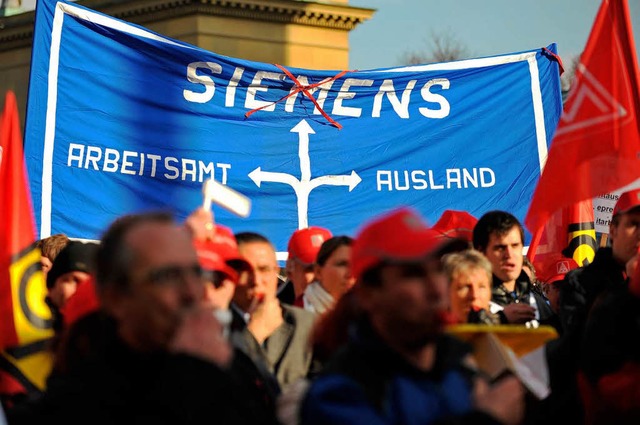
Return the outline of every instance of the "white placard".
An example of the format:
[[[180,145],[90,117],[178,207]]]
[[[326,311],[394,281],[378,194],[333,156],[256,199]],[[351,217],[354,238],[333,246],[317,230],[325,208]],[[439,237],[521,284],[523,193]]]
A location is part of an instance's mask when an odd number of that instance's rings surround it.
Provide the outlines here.
[[[593,199],[594,217],[595,231],[604,234],[609,234],[609,226],[612,216],[613,210],[621,192],[616,192],[599,196]]]

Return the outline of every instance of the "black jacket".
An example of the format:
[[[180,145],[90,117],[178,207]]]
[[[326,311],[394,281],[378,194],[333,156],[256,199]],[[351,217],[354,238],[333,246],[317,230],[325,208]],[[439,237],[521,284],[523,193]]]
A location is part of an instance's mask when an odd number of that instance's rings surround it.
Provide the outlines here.
[[[593,262],[588,266],[569,272],[560,286],[559,316],[562,326],[562,333],[560,338],[549,342],[545,347],[550,379],[551,395],[545,402],[543,408],[547,410],[548,416],[544,423],[557,423],[566,425],[583,423],[584,409],[579,394],[577,383],[578,364],[581,357],[581,347],[586,322],[592,308],[604,295],[626,287],[622,266],[613,259],[611,249],[603,247],[597,251]],[[589,350],[596,349],[590,346]]]
[[[540,324],[558,327],[557,317],[551,308],[546,298],[530,281],[526,273],[523,270],[516,281],[515,290],[515,294],[506,291],[501,280],[497,276],[493,275],[492,293],[492,302],[504,307],[509,304],[520,302],[528,303],[529,297],[533,296],[539,316],[539,320]],[[503,323],[508,323],[505,316],[501,314]]]
[[[611,292],[615,292],[626,287],[626,283],[624,271],[624,265],[617,263],[613,257],[611,248],[603,247],[597,251],[593,262],[587,266],[570,272],[566,277],[564,283],[560,288],[560,316],[563,327],[567,332],[577,333],[581,337],[589,313],[596,300]]]
[[[151,353],[140,353],[132,350],[118,338],[114,321],[99,313],[93,313],[81,319],[71,328],[63,350],[57,359],[56,366],[47,381],[47,389],[42,397],[19,406],[7,412],[7,418],[10,425],[39,423],[84,424],[197,424],[209,423],[242,424],[254,423],[251,412],[246,409],[242,385],[237,374],[220,368],[214,364],[191,356],[165,352]]]

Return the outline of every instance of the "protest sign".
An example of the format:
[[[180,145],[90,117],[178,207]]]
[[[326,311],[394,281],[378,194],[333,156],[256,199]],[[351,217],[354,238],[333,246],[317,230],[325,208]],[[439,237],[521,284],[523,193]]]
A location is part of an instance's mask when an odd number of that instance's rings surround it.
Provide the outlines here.
[[[26,155],[40,236],[63,232],[71,237],[94,239],[120,214],[168,207],[182,219],[201,203],[201,184],[211,177],[252,199],[252,214],[246,219],[218,210],[215,219],[237,231],[254,230],[272,239],[278,251],[286,251],[287,240],[295,229],[313,225],[329,228],[335,234],[354,234],[362,223],[376,215],[401,205],[414,206],[433,224],[445,209],[465,210],[477,217],[492,209],[506,209],[522,219],[526,212],[562,108],[555,46],[512,54],[440,64],[348,72],[298,69],[225,57],[166,37],[71,3],[47,0],[38,3],[26,131]]]

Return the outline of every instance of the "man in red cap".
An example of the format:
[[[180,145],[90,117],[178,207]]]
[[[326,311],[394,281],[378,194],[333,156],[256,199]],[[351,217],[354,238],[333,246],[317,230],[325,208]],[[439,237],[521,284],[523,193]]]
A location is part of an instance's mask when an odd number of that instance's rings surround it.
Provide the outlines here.
[[[356,238],[352,248],[352,272],[357,277],[356,300],[363,316],[356,322],[347,346],[335,354],[323,371],[313,382],[301,407],[301,424],[405,423],[427,424],[447,422],[476,424],[500,422],[506,424],[520,423],[523,406],[523,388],[515,377],[506,377],[490,388],[474,375],[468,346],[443,332],[448,312],[448,281],[442,269],[440,257],[450,250],[467,248],[467,243],[459,240],[447,241],[437,232],[427,227],[421,218],[410,209],[400,209],[367,224]],[[484,384],[483,391],[474,393],[474,387]]]
[[[314,269],[317,254],[324,241],[331,238],[332,234],[328,229],[316,226],[306,228],[297,230],[292,234],[288,244],[288,258],[286,264],[286,268],[287,282],[278,289],[278,297],[281,302],[293,305],[297,299],[301,297],[308,285],[315,280],[315,273]]]
[[[245,351],[246,345],[239,343],[238,338],[231,337],[231,325],[233,318],[231,303],[237,286],[242,279],[246,280],[253,273],[252,266],[240,255],[237,242],[231,229],[218,223],[208,226],[210,230],[205,239],[195,239],[194,244],[203,273],[205,284],[204,304],[214,308],[216,318],[224,327],[224,333],[230,340],[234,349],[234,356],[229,369],[235,376],[237,384],[241,386],[243,394],[243,400],[252,424],[276,424],[275,413],[276,400],[280,392],[280,388],[276,379],[270,372],[267,365],[259,359],[250,357]]]
[[[543,288],[543,290],[549,301],[550,305],[554,312],[558,313],[559,303],[560,288],[565,278],[566,274],[570,271],[578,268],[578,264],[571,258],[568,258],[559,253],[544,256],[544,260],[533,264],[537,272],[537,277]]]

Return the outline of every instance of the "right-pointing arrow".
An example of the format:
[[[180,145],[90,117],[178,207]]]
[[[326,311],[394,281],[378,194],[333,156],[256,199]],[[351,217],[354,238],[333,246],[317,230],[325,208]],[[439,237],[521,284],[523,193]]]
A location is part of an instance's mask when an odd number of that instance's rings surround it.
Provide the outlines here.
[[[355,171],[356,170],[352,170],[350,177],[349,192],[351,192],[362,180],[359,176]]]
[[[311,189],[315,188],[321,185],[348,186],[350,193],[362,180],[356,172],[352,171],[351,175],[327,175],[318,177],[313,179],[310,183]]]

